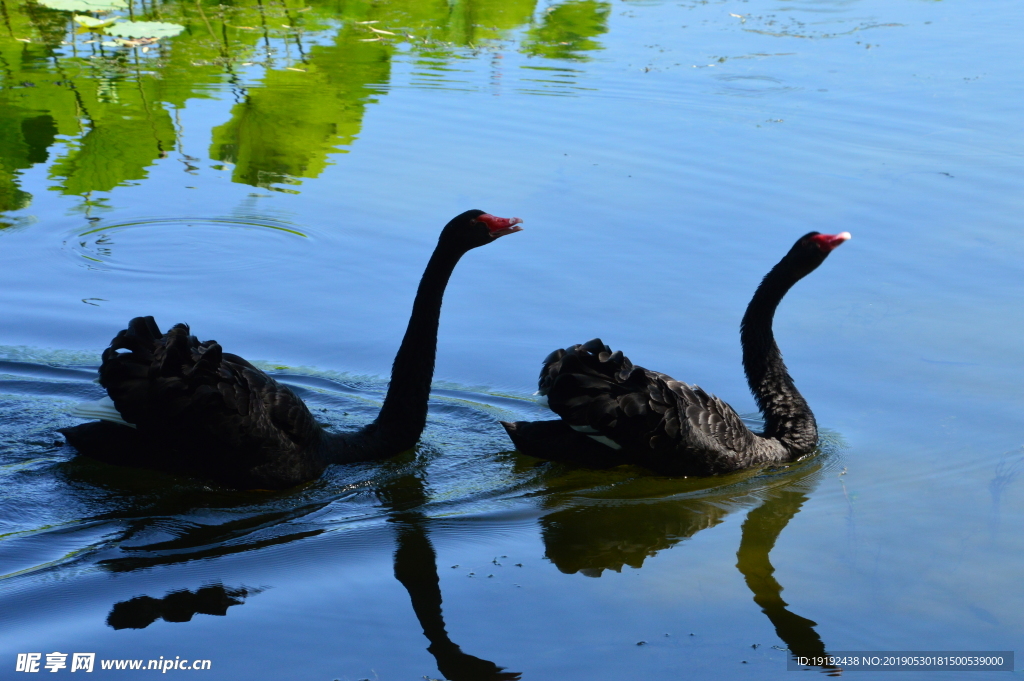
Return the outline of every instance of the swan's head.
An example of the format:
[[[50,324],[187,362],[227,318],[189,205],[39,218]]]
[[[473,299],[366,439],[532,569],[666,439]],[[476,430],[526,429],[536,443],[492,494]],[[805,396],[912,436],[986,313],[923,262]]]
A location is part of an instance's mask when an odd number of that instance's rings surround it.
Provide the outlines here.
[[[467,250],[488,244],[503,236],[523,230],[519,225],[523,221],[518,217],[508,218],[497,217],[479,210],[470,210],[452,219],[441,233],[441,241],[451,244],[455,247]]]
[[[826,255],[847,240],[851,238],[850,232],[844,232],[834,235],[816,233],[812,233],[806,236]]]
[[[811,232],[801,237],[779,265],[783,265],[783,270],[788,272],[798,280],[808,274],[822,264],[829,254],[836,248],[852,236],[847,232],[833,235]]]

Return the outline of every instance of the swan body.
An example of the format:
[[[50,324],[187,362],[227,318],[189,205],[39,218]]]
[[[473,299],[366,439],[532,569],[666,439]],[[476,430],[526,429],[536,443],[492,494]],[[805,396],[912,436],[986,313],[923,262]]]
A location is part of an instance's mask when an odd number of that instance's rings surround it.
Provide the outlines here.
[[[360,430],[344,434],[327,431],[316,422],[306,405],[294,392],[241,357],[225,352],[217,341],[199,341],[186,324],[178,324],[163,334],[152,317],[137,317],[113,339],[103,355],[98,377],[113,404],[89,403],[83,410],[104,420],[78,425],[61,431],[79,453],[114,464],[155,469],[204,478],[242,489],[283,489],[317,478],[329,464],[385,459],[414,447],[425,425],[443,293],[454,267],[465,252],[521,230],[519,218],[499,218],[474,209],[457,216],[444,228],[419,285],[407,331],[395,359],[387,396],[376,420]]]
[[[756,466],[791,461],[814,451],[819,438],[813,413],[793,383],[774,338],[772,324],[777,305],[794,284],[819,266],[833,249],[851,237],[847,232],[833,236],[812,232],[800,238],[783,259],[766,275],[748,306],[741,325],[744,370],[751,390],[766,422],[763,433],[752,432],[731,406],[703,389],[635,365],[619,351],[614,352],[599,339],[552,352],[543,362],[538,393],[561,420],[502,423],[518,450],[537,457],[598,467],[635,464],[665,475],[702,476],[720,474]]]

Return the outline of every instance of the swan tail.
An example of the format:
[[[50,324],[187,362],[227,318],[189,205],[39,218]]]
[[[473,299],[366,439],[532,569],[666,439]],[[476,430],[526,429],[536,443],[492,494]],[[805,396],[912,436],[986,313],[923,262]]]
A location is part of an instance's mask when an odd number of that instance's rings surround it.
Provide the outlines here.
[[[546,359],[540,382],[540,391],[546,395],[548,406],[576,431],[613,450],[619,450],[633,441],[630,431],[645,425],[645,401],[650,375],[641,367],[637,367],[619,351],[613,351],[598,338],[583,344],[554,352]]]
[[[215,341],[199,342],[186,324],[176,324],[164,335],[151,317],[138,317],[131,320],[127,328],[118,333],[103,354],[100,370],[100,382],[108,392],[121,416],[130,423],[144,424],[149,428],[172,421],[191,409],[210,407],[210,383],[214,384],[223,353]]]
[[[741,445],[747,445],[752,436],[729,406],[700,389],[635,365],[619,351],[613,351],[598,338],[551,354],[546,362],[541,377],[541,390],[546,394],[550,408],[574,431],[606,451],[594,458],[599,468],[610,457],[621,462],[636,464],[666,475],[707,475],[726,471]],[[548,446],[546,458],[555,458],[559,453]]]
[[[215,340],[199,341],[186,324],[177,324],[162,334],[152,317],[137,317],[115,337],[104,353],[99,377],[122,421],[136,425],[146,442],[159,443],[148,463],[135,465],[185,471],[244,488],[282,488],[319,476],[326,464],[320,455],[322,430],[306,406],[294,392],[237,355],[227,354]]]
[[[586,343],[555,351],[545,358],[539,378],[538,395],[549,395],[555,381],[564,373],[581,373],[604,377],[606,381],[621,383],[628,381],[634,371],[643,369],[635,366],[621,351],[613,351],[598,338],[594,338]]]
[[[131,428],[109,421],[99,420],[60,429],[69,445],[73,446],[81,455],[110,464],[138,467],[147,467],[154,455],[154,449],[159,449],[159,443],[155,443],[148,439],[135,428]]]
[[[518,451],[529,456],[554,461],[585,465],[592,468],[608,468],[628,463],[627,459],[617,454],[615,450],[596,441],[587,435],[577,431],[564,421],[560,420],[529,422],[500,422],[506,431]]]

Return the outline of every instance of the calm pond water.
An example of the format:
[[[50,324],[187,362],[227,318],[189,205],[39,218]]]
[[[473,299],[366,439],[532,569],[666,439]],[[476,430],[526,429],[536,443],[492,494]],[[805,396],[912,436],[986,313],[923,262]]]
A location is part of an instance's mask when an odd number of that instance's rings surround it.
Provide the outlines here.
[[[18,653],[90,652],[100,659],[209,659],[208,679],[785,679],[789,651],[1013,651],[1024,654],[1024,534],[1024,310],[1024,200],[1020,4],[1006,0],[756,0],[723,2],[468,0],[160,2],[0,0],[0,479],[0,676],[14,679]],[[152,314],[164,328],[178,321],[273,371],[338,427],[364,425],[377,411],[422,268],[445,221],[470,207],[525,219],[525,231],[463,259],[446,294],[429,425],[416,452],[381,464],[333,468],[317,483],[274,495],[216,489],[188,480],[76,460],[55,429],[78,421],[66,410],[103,392],[93,381],[100,352],[133,315]],[[778,341],[824,432],[821,454],[786,468],[706,480],[667,479],[629,468],[598,472],[546,464],[515,454],[497,420],[546,417],[531,398],[540,361],[550,350],[597,336],[641,364],[699,384],[756,418],[739,364],[738,321],[757,282],[800,234],[851,231],[854,238],[790,293],[776,319]],[[173,23],[161,40],[146,46],[77,27],[75,15]],[[100,671],[98,678],[149,678],[145,672]],[[872,678],[935,678],[927,672],[877,673]]]

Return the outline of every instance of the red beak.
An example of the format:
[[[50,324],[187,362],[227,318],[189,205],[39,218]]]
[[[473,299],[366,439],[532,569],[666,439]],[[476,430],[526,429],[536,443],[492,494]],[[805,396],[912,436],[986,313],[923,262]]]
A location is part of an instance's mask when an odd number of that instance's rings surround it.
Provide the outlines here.
[[[496,238],[520,231],[523,229],[517,225],[523,222],[519,217],[507,218],[503,218],[488,214],[482,214],[475,219],[486,225],[492,238]]]
[[[814,241],[823,252],[829,253],[844,242],[852,237],[849,232],[844,232],[835,235],[819,234],[810,238]]]

